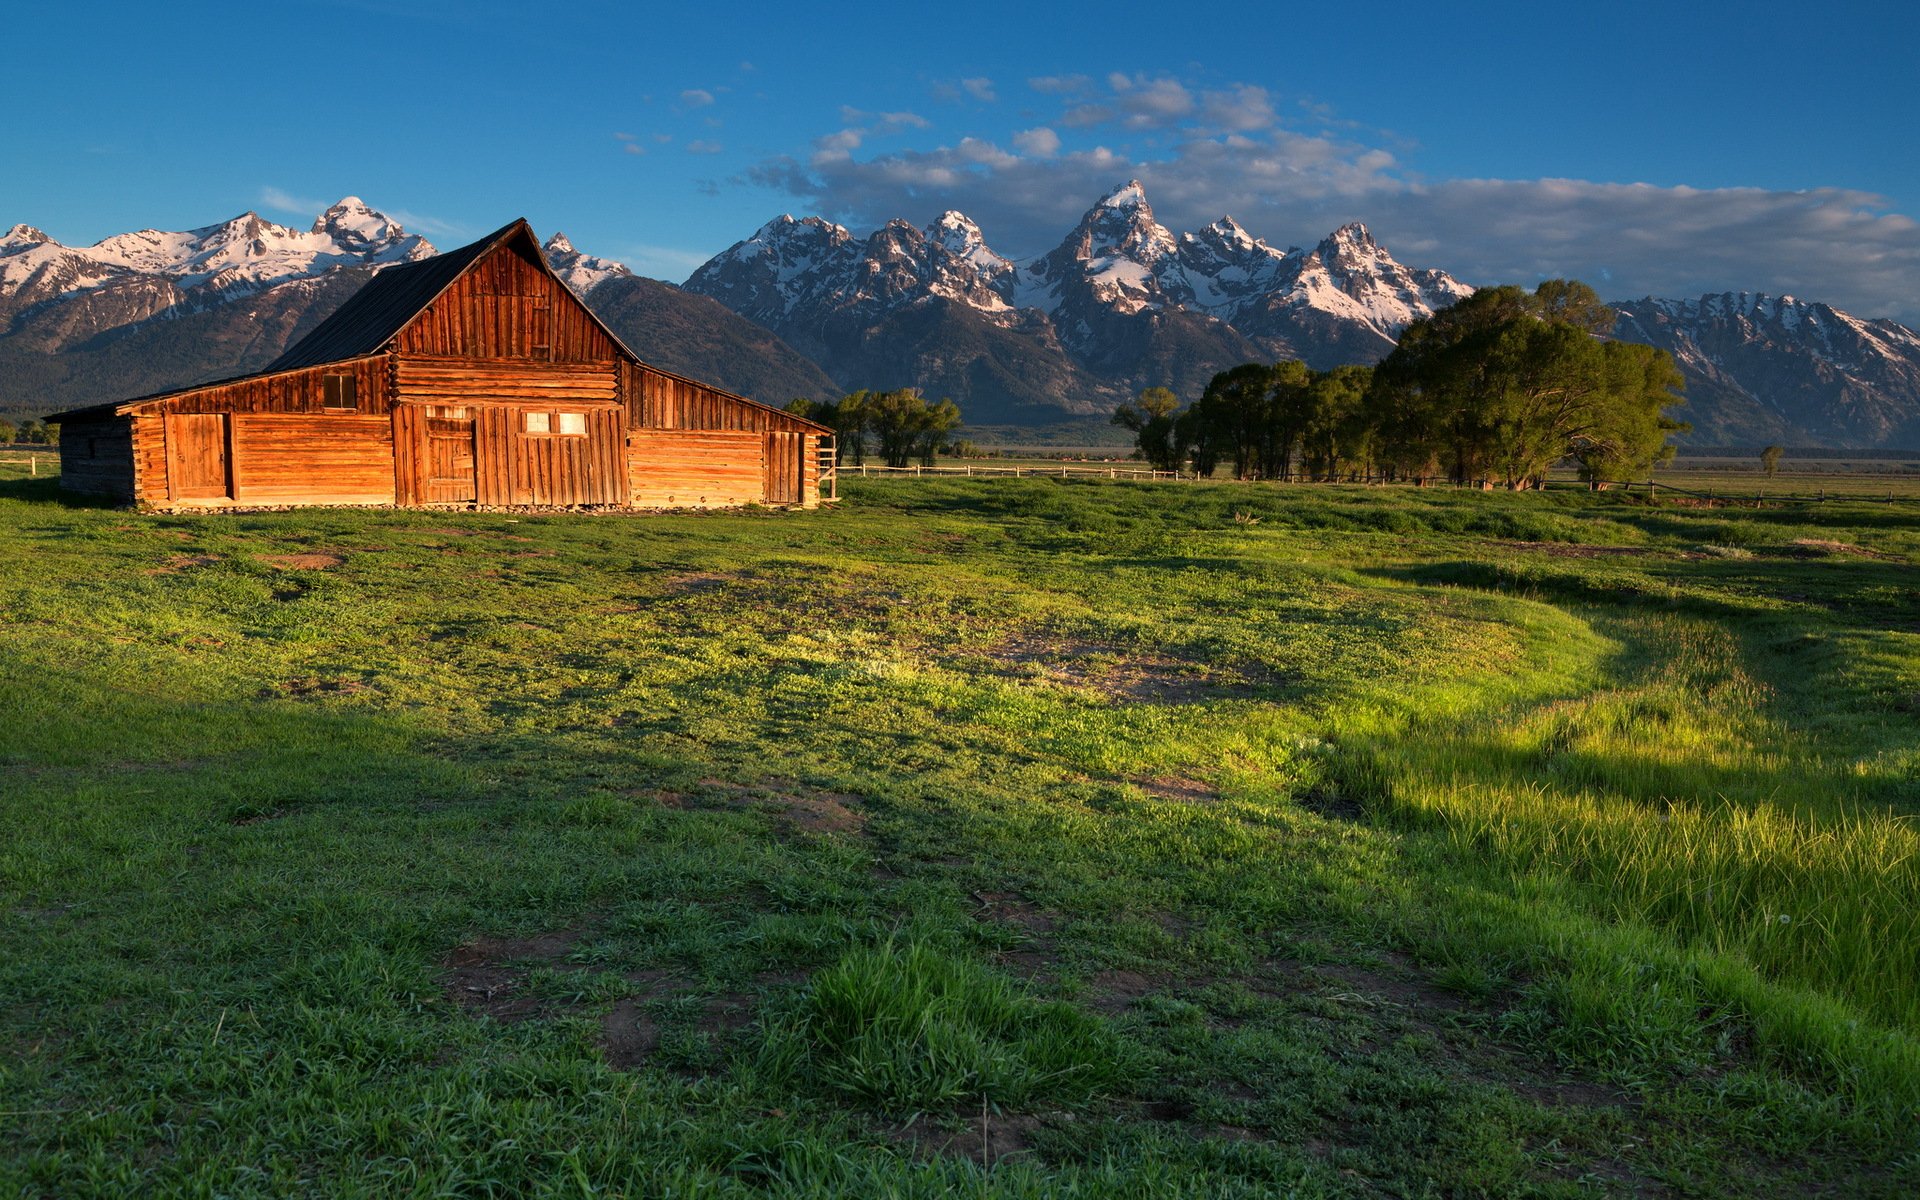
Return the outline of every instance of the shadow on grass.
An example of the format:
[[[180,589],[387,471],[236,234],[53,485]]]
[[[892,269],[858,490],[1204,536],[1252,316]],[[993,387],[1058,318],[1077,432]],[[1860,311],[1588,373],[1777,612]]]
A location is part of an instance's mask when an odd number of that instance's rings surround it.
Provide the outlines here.
[[[61,488],[59,478],[54,477],[0,480],[0,500],[13,500],[52,505],[70,509],[111,509],[128,507],[122,502],[111,498],[68,491]]]

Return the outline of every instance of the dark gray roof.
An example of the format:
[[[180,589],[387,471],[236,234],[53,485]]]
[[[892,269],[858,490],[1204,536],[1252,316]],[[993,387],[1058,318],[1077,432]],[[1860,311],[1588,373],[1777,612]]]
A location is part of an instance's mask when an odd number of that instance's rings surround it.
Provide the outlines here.
[[[263,374],[342,361],[376,352],[493,247],[526,224],[523,218],[466,247],[382,270],[315,329],[264,368]]]

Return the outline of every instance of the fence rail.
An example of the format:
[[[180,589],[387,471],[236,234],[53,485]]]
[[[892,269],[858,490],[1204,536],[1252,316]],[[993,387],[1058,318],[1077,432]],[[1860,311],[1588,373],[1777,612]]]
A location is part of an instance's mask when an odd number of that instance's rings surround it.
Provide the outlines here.
[[[1153,470],[1139,467],[1011,464],[1002,466],[982,464],[885,466],[870,463],[840,466],[840,472],[862,477],[1071,478],[1123,479],[1198,484],[1232,483],[1245,481],[1204,477],[1192,472]],[[1704,491],[1655,480],[1584,480],[1550,479],[1536,486],[1518,490],[1618,490],[1623,494],[1656,498],[1663,493],[1684,496],[1722,505],[1843,502],[1870,503],[1920,502],[1920,495],[1900,495],[1890,489],[1884,497],[1857,490],[1804,494],[1712,488]],[[1328,477],[1293,473],[1260,482],[1299,484],[1391,485],[1469,490],[1500,490],[1505,486],[1492,479],[1458,481],[1433,477],[1413,478],[1352,474]]]
[[[22,457],[12,458],[0,457],[0,465],[19,465],[24,463],[30,466],[29,474],[33,477],[38,477],[38,467],[43,460],[52,460],[57,466],[57,456],[50,453],[39,453],[29,452]]]

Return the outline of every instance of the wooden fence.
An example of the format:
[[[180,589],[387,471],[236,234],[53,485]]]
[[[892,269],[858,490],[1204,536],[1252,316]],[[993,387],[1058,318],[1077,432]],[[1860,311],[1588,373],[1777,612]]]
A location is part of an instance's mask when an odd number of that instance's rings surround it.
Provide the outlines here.
[[[1200,476],[1196,473],[1121,466],[1034,465],[1022,464],[999,465],[975,464],[894,467],[872,464],[841,466],[840,471],[865,477],[1070,478],[1122,479],[1199,484],[1235,483],[1244,481]],[[1538,486],[1521,490],[1617,490],[1624,495],[1642,495],[1654,500],[1662,493],[1700,499],[1713,504],[1761,506],[1766,503],[1822,503],[1830,501],[1889,504],[1920,501],[1920,495],[1898,495],[1890,489],[1884,497],[1855,492],[1800,494],[1721,489],[1697,490],[1655,480],[1549,480]],[[1416,486],[1462,490],[1501,490],[1503,485],[1491,479],[1460,481],[1435,477],[1415,479],[1356,474],[1327,477],[1290,473],[1274,479],[1254,482]]]

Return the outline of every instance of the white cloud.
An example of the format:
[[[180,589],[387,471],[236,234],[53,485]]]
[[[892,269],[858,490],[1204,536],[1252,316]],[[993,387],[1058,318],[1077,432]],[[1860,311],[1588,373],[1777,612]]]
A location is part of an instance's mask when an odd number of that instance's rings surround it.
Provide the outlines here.
[[[724,149],[721,144],[703,139],[696,139],[686,143],[684,148],[688,153],[705,155],[721,153]]]
[[[1028,87],[1035,92],[1052,95],[1070,95],[1082,93],[1090,87],[1092,82],[1088,76],[1076,75],[1032,77],[1027,80]]]
[[[985,76],[960,79],[960,87],[969,95],[980,102],[991,103],[997,100],[993,81]]]
[[[274,211],[307,215],[318,214],[330,206],[328,201],[307,199],[296,197],[276,187],[267,186],[261,188],[258,197],[258,203],[265,207]]]
[[[1023,153],[1037,157],[1046,158],[1057,154],[1061,146],[1061,140],[1057,133],[1050,128],[1041,127],[1033,129],[1017,132],[1012,137],[1013,145]]]
[[[687,109],[695,109],[710,106],[716,101],[712,92],[704,89],[688,89],[679,92],[679,101],[682,108]]]
[[[1304,134],[1275,124],[1271,95],[1247,84],[1195,94],[1174,79],[1115,75],[1098,104],[1117,131],[1144,127],[1173,133],[1172,145],[1143,152],[1123,144],[1065,153],[1051,124],[1010,134],[1011,153],[982,138],[855,159],[857,143],[830,160],[765,162],[748,174],[750,180],[791,194],[837,220],[874,226],[898,215],[921,221],[952,207],[977,219],[1002,253],[1024,255],[1048,251],[1100,194],[1132,176],[1142,179],[1159,218],[1174,229],[1192,229],[1228,213],[1276,245],[1311,244],[1347,220],[1362,220],[1409,266],[1444,268],[1474,284],[1532,283],[1542,277],[1569,276],[1604,284],[1608,297],[1691,296],[1731,289],[1782,292],[1830,302],[1857,314],[1920,321],[1920,225],[1873,194],[1834,188],[1789,192],[1752,188],[1693,188],[1561,179],[1425,179],[1380,145],[1332,133]],[[1028,81],[1035,90],[1068,98],[1056,125],[1097,124],[1074,116],[1095,103],[1050,79]]]
[[[466,238],[472,234],[472,228],[460,223],[444,220],[414,211],[372,205],[378,210],[398,222],[409,231],[436,237]]]

